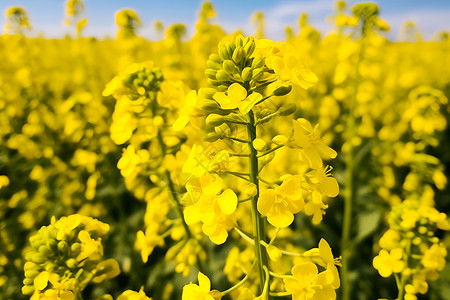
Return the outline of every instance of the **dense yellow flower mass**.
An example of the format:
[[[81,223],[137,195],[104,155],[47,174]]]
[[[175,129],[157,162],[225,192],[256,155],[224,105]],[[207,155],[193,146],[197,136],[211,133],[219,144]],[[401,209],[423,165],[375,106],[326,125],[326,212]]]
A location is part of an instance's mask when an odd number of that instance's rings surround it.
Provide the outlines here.
[[[0,35],[0,281],[0,299],[90,299],[99,300],[238,299],[243,300],[294,299],[307,300],[358,299],[446,299],[450,274],[448,260],[450,222],[448,218],[449,118],[449,33],[440,33],[434,41],[424,41],[412,21],[400,32],[400,42],[386,37],[389,26],[382,18],[384,12],[372,3],[359,3],[351,9],[341,0],[329,20],[336,24],[333,33],[320,33],[309,23],[307,13],[299,16],[299,28],[286,28],[286,37],[272,41],[265,36],[265,18],[262,12],[254,13],[255,33],[238,31],[230,34],[213,21],[217,14],[211,2],[202,3],[192,38],[186,25],[153,23],[158,42],[140,38],[140,29],[149,25],[142,12],[125,8],[115,13],[116,37],[98,38],[84,37],[90,6],[81,0],[67,0],[64,14],[67,36],[60,40],[29,36],[34,14],[19,6],[6,9],[4,35]]]
[[[25,276],[22,292],[26,294],[33,294],[32,299],[52,299],[52,297],[66,299],[76,299],[87,285],[91,282],[98,283],[116,276],[120,273],[119,265],[116,260],[112,259],[103,260],[103,249],[102,240],[109,230],[109,225],[89,217],[78,214],[60,218],[57,222],[53,217],[51,225],[42,227],[37,234],[31,237],[30,241],[32,249],[26,253],[25,257],[27,261],[24,266]]]

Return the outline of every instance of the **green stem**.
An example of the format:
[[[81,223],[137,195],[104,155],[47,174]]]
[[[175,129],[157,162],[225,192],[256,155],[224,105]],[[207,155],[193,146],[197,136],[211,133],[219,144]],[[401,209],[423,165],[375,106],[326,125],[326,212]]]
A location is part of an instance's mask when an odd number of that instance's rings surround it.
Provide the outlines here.
[[[250,269],[242,280],[236,284],[232,287],[222,292],[221,293],[222,297],[223,296],[237,289],[244,283],[248,280],[249,276],[254,268],[256,264],[256,259],[252,264]]]
[[[192,236],[192,234],[187,224],[184,219],[182,210],[180,202],[172,180],[170,174],[170,172],[166,169],[164,173],[166,178],[168,188],[169,188],[170,197],[173,201],[173,206],[177,215],[181,220],[187,236],[189,238],[193,237]],[[160,130],[158,130],[157,137],[163,156],[166,150],[166,146],[163,140],[162,135]]]
[[[228,139],[238,142],[243,143],[252,143],[252,141],[244,140],[237,138],[232,137],[228,137]]]
[[[249,157],[249,154],[245,154],[233,153],[229,153],[228,152],[229,156],[240,157]]]
[[[356,64],[355,65],[355,82],[352,97],[350,100],[348,115],[346,122],[346,134],[347,152],[345,157],[346,167],[346,182],[344,190],[344,209],[342,235],[341,247],[342,259],[342,300],[349,300],[351,295],[351,285],[349,277],[349,262],[352,255],[353,247],[350,237],[351,236],[352,220],[352,207],[354,200],[354,192],[355,188],[354,183],[354,154],[353,137],[355,136],[356,122],[355,115],[356,99],[358,91],[360,78],[359,71],[359,66],[362,60],[364,48],[364,28],[361,40],[360,49]]]
[[[264,288],[266,281],[266,277],[264,267],[268,269],[268,255],[266,249],[261,245],[261,241],[265,241],[265,226],[263,218],[257,209],[257,203],[259,196],[258,162],[257,152],[252,143],[256,138],[256,129],[253,111],[248,112],[249,123],[247,129],[248,137],[250,141],[249,145],[250,151],[249,163],[250,175],[250,179],[255,185],[257,189],[256,195],[252,198],[252,214],[253,230],[255,251],[259,272],[259,292],[263,293]],[[267,294],[267,299],[269,298]]]
[[[285,146],[283,145],[279,145],[259,155],[258,158],[260,158],[273,152]]]
[[[272,95],[269,95],[263,98],[256,103],[255,106],[259,104],[260,104],[273,96],[274,96],[274,94],[270,94]]]
[[[259,176],[258,175],[258,179],[265,184],[269,186],[274,187],[276,186],[276,184],[267,180],[264,179]]]
[[[226,173],[234,176],[244,180],[247,181],[251,181],[243,175],[235,172],[231,172],[229,171],[227,172]],[[244,174],[247,175],[248,177],[248,174]]]
[[[266,121],[267,121],[276,116],[279,114],[279,111],[277,111],[264,117],[257,120],[255,124],[256,125],[258,125]]]
[[[283,297],[292,295],[292,293],[288,292],[270,292],[270,295],[276,297]]]
[[[400,281],[397,274],[394,274],[395,277],[398,290],[398,296],[395,300],[403,300],[404,298],[405,292],[406,276],[404,276],[402,272],[400,276],[401,276]],[[409,258],[411,255],[411,240],[407,240],[407,244],[406,246],[404,255],[403,260],[404,261],[406,266],[408,266]]]
[[[257,89],[268,85],[277,81],[276,79],[274,80],[268,81],[258,86],[250,88],[248,91],[249,92],[251,92]]]

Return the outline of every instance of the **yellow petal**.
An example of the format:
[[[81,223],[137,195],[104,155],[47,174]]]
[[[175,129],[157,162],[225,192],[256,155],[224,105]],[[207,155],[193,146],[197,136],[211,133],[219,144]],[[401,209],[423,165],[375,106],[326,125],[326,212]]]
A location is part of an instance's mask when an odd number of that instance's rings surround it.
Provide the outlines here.
[[[213,99],[217,101],[222,109],[233,109],[237,107],[232,107],[231,102],[228,96],[223,92],[218,92],[214,94]]]
[[[300,282],[301,282],[306,286],[307,286],[312,282],[314,278],[318,273],[318,269],[316,265],[310,262],[304,262],[306,263],[302,263],[295,265],[292,269],[292,273],[295,278]]]
[[[247,90],[241,85],[237,83],[233,83],[228,89],[228,96],[231,100],[232,102],[236,101],[240,101],[239,102],[247,98]]]
[[[236,210],[238,201],[236,194],[230,189],[226,189],[222,194],[216,197],[217,203],[218,203],[221,210],[224,214],[228,215],[232,214]]]
[[[319,153],[315,147],[312,146],[307,148],[302,149],[301,153],[301,157],[304,162],[308,164],[308,166],[314,169],[318,169],[322,167],[322,160],[319,154]]]
[[[239,109],[242,114],[247,114],[253,107],[253,106],[263,98],[261,94],[257,93],[252,93],[251,95],[244,100],[240,102],[240,103],[238,106]]]
[[[177,131],[182,131],[189,122],[189,117],[185,115],[180,115],[176,121],[172,124],[174,130]]]
[[[275,190],[271,189],[268,189],[261,193],[261,194],[258,199],[257,206],[258,211],[263,215],[264,215],[265,217],[272,207],[275,201]]]
[[[49,278],[49,272],[45,271],[43,271],[37,275],[34,280],[34,285],[35,289],[40,291],[46,288]]]
[[[200,222],[201,218],[200,212],[199,211],[195,205],[192,205],[185,208],[183,214],[184,212],[184,218],[187,224],[190,225]]]
[[[322,238],[319,243],[319,252],[321,257],[325,262],[327,264],[334,263],[334,259],[331,248],[326,240]]]
[[[320,185],[320,189],[329,197],[336,197],[339,193],[339,186],[336,179],[332,177],[326,177]]]
[[[203,273],[199,272],[198,275],[199,287],[200,285],[201,290],[205,292],[206,293],[210,291],[210,282],[209,278],[205,275]]]
[[[318,142],[320,143],[316,143],[316,146],[319,151],[321,156],[325,159],[327,160],[336,158],[337,154],[337,152],[333,149],[327,146],[322,142]]]
[[[294,215],[286,209],[285,208],[281,209],[279,205],[274,206],[274,209],[275,208],[273,212],[267,216],[267,219],[270,224],[278,228],[283,228],[287,227],[292,223],[294,219]]]

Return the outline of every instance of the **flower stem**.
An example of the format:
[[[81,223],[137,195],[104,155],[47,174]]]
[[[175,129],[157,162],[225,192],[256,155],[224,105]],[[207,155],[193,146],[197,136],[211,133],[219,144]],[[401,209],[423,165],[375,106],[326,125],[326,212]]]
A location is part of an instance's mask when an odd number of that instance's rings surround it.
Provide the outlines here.
[[[351,296],[351,285],[349,277],[349,263],[353,250],[353,246],[350,239],[352,224],[352,207],[354,200],[354,193],[355,189],[354,182],[354,150],[353,139],[355,135],[356,129],[355,109],[357,104],[356,99],[360,82],[359,67],[363,57],[365,43],[364,28],[365,25],[363,23],[363,34],[360,43],[360,48],[355,67],[355,80],[353,94],[350,100],[348,110],[348,114],[346,122],[346,143],[348,147],[346,153],[345,159],[346,165],[346,181],[344,191],[344,209],[342,235],[341,247],[342,259],[342,300],[349,300]]]
[[[265,247],[261,245],[261,241],[265,241],[265,231],[264,220],[257,209],[257,203],[259,196],[258,162],[257,152],[252,143],[256,138],[256,128],[254,115],[252,111],[248,112],[249,123],[247,126],[248,138],[251,142],[249,143],[250,153],[249,162],[250,176],[250,180],[255,184],[257,191],[251,202],[252,202],[252,214],[253,230],[255,250],[255,255],[257,260],[259,272],[259,292],[263,294],[266,278],[264,268],[268,268],[268,256]],[[267,293],[267,300],[269,297]]]
[[[273,152],[285,146],[283,145],[279,145],[259,155],[258,158],[260,158]]]
[[[237,289],[243,284],[247,281],[252,271],[256,264],[256,259],[252,264],[250,269],[242,280],[236,284],[232,287],[222,292],[221,293],[222,297],[223,296]]]
[[[172,180],[170,174],[170,172],[166,169],[164,173],[166,178],[167,186],[169,190],[170,197],[169,198],[173,200],[173,208],[174,208],[177,215],[181,220],[187,236],[189,239],[192,235],[191,232],[189,228],[184,219],[183,214],[181,207],[181,205],[177,195],[177,191],[176,191]],[[160,146],[163,155],[164,155],[166,150],[166,146],[163,140],[162,134],[160,130],[158,130],[157,137],[158,142]]]

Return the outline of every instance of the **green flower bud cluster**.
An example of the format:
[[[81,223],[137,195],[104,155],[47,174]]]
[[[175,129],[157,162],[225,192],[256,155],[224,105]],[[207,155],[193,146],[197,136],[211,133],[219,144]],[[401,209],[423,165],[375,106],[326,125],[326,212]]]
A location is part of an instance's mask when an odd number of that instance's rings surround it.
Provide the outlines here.
[[[99,282],[106,278],[111,278],[121,273],[116,260],[103,260],[103,248],[101,242],[109,230],[109,225],[92,218],[79,215],[70,215],[55,222],[54,217],[50,226],[44,226],[34,235],[30,237],[31,250],[25,254],[26,262],[24,266],[25,277],[22,289],[23,294],[31,294],[42,290],[48,286],[49,274],[54,275],[64,290],[70,290],[75,294],[83,289],[90,281]],[[46,273],[47,277],[43,276],[38,277],[41,273]]]
[[[123,85],[129,90],[128,96],[131,100],[135,100],[141,98],[150,99],[154,99],[153,95],[160,90],[160,86],[162,81],[164,80],[163,75],[160,69],[156,67],[149,67],[141,65],[140,64],[140,68],[131,73],[129,73],[123,76],[122,81]]]
[[[354,16],[358,18],[363,20],[363,31],[369,30],[375,28],[381,30],[389,30],[390,28],[388,24],[384,21],[378,17],[379,9],[377,5],[373,3],[361,3],[355,5],[352,9]]]
[[[239,83],[245,87],[252,86],[254,82],[258,81],[262,78],[264,71],[264,58],[253,58],[252,55],[255,49],[256,45],[254,38],[251,36],[244,38],[241,34],[234,39],[236,40],[226,42],[219,45],[219,54],[211,54],[207,62],[207,70],[204,72],[208,79],[209,84],[215,87],[219,92],[225,92],[230,85],[234,83]]]
[[[362,17],[362,16],[368,19],[374,16],[377,16],[379,12],[379,9],[377,5],[373,3],[359,3],[361,4],[356,4],[352,9],[353,14],[358,17]]]

